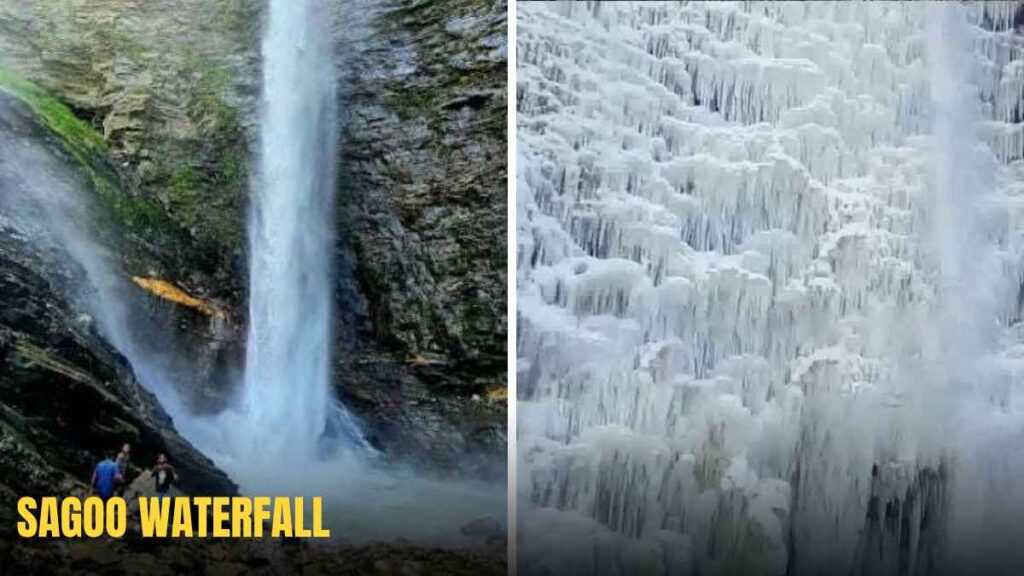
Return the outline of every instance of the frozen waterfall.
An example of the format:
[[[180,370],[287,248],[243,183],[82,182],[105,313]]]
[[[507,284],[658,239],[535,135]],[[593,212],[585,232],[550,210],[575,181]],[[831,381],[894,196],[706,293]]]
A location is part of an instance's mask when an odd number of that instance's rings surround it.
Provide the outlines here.
[[[518,488],[521,573],[653,574],[995,574],[1024,562],[1017,526],[1024,507],[1024,328],[1020,321],[1024,292],[1024,37],[1014,30],[1023,13],[1018,3],[586,3],[524,3],[518,6]]]

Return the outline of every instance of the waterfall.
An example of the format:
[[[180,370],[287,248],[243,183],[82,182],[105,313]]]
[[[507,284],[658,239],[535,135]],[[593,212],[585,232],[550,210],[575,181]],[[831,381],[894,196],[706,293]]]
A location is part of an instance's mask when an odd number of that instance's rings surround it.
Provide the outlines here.
[[[308,461],[316,457],[317,443],[327,425],[328,414],[333,404],[330,390],[332,221],[335,180],[336,102],[330,20],[315,0],[272,0],[263,43],[263,91],[257,176],[254,180],[250,222],[250,287],[248,343],[244,387],[244,406],[248,420],[244,432],[245,454],[263,459]]]
[[[1024,162],[1024,38],[1013,30],[1018,4],[694,3],[539,3],[519,6],[518,177],[518,428],[519,569],[525,573],[770,574],[956,574],[971,569],[996,573],[1023,560],[1010,535],[1024,508],[1019,479],[1024,472],[1024,333],[1020,324],[1024,266]]]
[[[397,537],[450,546],[475,545],[460,529],[467,521],[484,516],[502,518],[506,487],[468,481],[436,480],[396,463],[383,462],[362,436],[355,420],[330,392],[333,223],[332,201],[335,185],[337,109],[329,5],[319,0],[272,0],[263,45],[263,93],[257,178],[254,182],[250,226],[250,293],[248,346],[241,410],[222,413],[213,423],[211,452],[247,493],[323,496],[328,526],[350,542],[380,541]],[[217,438],[227,436],[227,448],[217,449]]]

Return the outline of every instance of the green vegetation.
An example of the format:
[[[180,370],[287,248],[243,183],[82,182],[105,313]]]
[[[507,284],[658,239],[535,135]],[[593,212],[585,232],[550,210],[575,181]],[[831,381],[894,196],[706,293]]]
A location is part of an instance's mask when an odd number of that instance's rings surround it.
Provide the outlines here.
[[[157,207],[142,198],[128,195],[122,192],[117,179],[107,160],[109,151],[106,141],[91,125],[79,118],[65,105],[50,93],[0,64],[0,90],[18,99],[31,109],[37,117],[59,140],[89,178],[101,201],[105,203],[127,227],[138,230],[157,229],[166,229],[173,226],[166,215]]]
[[[185,57],[182,74],[194,78],[193,91],[189,105],[191,115],[203,132],[215,135],[234,132],[239,124],[238,111],[224,100],[224,96],[231,88],[231,71],[222,67],[217,67],[189,50]]]
[[[178,195],[187,194],[197,189],[201,184],[201,174],[190,166],[184,166],[179,169],[171,176],[170,183],[170,189],[173,194]]]
[[[189,119],[198,131],[198,137],[156,142],[156,170],[147,183],[155,188],[166,192],[165,201],[169,212],[182,227],[191,232],[200,249],[211,254],[229,254],[242,244],[244,228],[239,224],[247,177],[248,144],[238,108],[230,102],[233,78],[231,70],[213,62],[186,47],[182,67],[177,73],[188,87],[186,105]]]

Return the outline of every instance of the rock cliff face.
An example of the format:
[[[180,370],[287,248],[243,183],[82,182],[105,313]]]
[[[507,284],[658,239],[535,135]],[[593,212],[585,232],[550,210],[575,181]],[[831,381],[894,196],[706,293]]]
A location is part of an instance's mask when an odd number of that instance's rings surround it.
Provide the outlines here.
[[[153,461],[159,451],[169,453],[182,468],[187,490],[200,493],[233,494],[236,486],[207,459],[178,436],[172,423],[151,394],[139,386],[125,361],[95,333],[87,317],[82,317],[60,303],[62,298],[51,287],[52,280],[38,274],[40,266],[55,266],[4,228],[0,228],[0,306],[4,312],[0,329],[0,357],[4,374],[0,394],[0,508],[11,517],[0,518],[3,525],[12,525],[15,498],[28,494],[62,494],[83,490],[99,453],[127,441],[145,448],[137,455],[141,462]],[[75,272],[68,270],[51,271],[71,282]]]
[[[24,191],[23,175],[7,155],[30,140],[68,160],[62,146],[24,103],[0,93],[0,149],[5,157],[0,162],[0,188],[6,197],[0,203],[0,367],[0,497],[4,530],[14,526],[13,511],[18,496],[83,493],[98,455],[127,441],[139,448],[137,458],[148,463],[160,452],[168,453],[181,466],[185,490],[204,493],[232,494],[237,488],[214,464],[177,435],[172,423],[152,394],[139,386],[128,364],[98,332],[94,320],[73,303],[70,287],[86,286],[85,271],[53,246],[32,240],[32,232],[10,216]]]
[[[182,281],[237,290],[237,270],[245,234],[243,222],[249,133],[246,128],[258,88],[258,3],[239,0],[153,2],[124,0],[18,0],[0,5],[0,62],[53,93],[102,134],[118,167],[126,194],[145,200],[145,204],[121,214],[137,235],[159,248]],[[186,277],[186,271],[209,274],[218,281]]]
[[[343,64],[348,90],[343,104],[350,116],[343,141],[340,209],[341,227],[357,255],[356,276],[366,297],[376,339],[423,358],[419,364],[445,365],[437,371],[442,382],[454,384],[494,385],[505,368],[505,347],[506,129],[506,32],[504,4],[451,0],[444,2],[416,2],[381,11],[374,24],[380,32],[370,38],[371,45]]]
[[[505,239],[506,235],[506,30],[504,2],[448,1],[375,4],[362,37],[341,36],[338,47],[349,56],[338,58],[344,89],[345,124],[339,182],[339,226],[347,251],[339,255],[342,282],[353,280],[353,285],[339,290],[340,298],[341,325],[354,331],[342,341],[338,372],[342,394],[364,417],[386,446],[403,454],[437,454],[446,466],[463,466],[490,474],[505,464],[463,459],[464,452],[503,454],[505,417],[501,393],[505,389],[506,309]]]
[[[504,459],[505,313],[505,3],[478,0],[337,2],[337,70],[341,85],[343,119],[338,198],[337,389],[364,419],[372,442],[396,458],[418,458],[443,469],[455,465],[473,474],[492,474]],[[244,0],[175,0],[167,3],[124,0],[17,0],[0,4],[0,88],[28,79],[52,94],[101,135],[102,152],[110,161],[111,192],[103,197],[126,230],[126,274],[167,279],[224,311],[224,322],[212,322],[189,311],[174,310],[181,340],[202,360],[199,378],[186,379],[194,408],[215,409],[224,403],[241,363],[245,316],[245,220],[259,87],[259,44],[264,5]]]

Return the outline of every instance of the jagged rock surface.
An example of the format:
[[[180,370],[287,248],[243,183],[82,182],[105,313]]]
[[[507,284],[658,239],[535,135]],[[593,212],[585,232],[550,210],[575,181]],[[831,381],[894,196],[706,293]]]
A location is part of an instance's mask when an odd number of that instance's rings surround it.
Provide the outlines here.
[[[385,447],[405,455],[436,454],[444,465],[490,476],[504,468],[496,458],[465,457],[465,453],[500,455],[505,449],[505,412],[503,402],[488,402],[488,392],[505,388],[505,247],[506,230],[505,115],[506,31],[504,2],[452,0],[444,2],[405,2],[377,4],[370,14],[371,35],[339,40],[347,58],[341,62],[346,113],[339,178],[339,229],[350,250],[339,255],[342,283],[349,277],[355,282],[338,291],[353,296],[339,299],[342,329],[353,331],[339,343],[339,390],[363,415]]]

